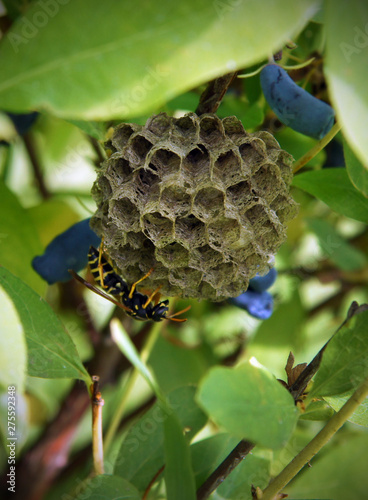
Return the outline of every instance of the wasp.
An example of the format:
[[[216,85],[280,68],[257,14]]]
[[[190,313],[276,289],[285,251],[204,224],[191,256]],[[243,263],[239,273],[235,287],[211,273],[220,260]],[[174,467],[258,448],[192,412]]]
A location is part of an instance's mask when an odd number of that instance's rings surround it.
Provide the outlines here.
[[[156,300],[161,286],[148,296],[136,290],[137,285],[149,276],[153,271],[153,267],[139,280],[129,286],[128,283],[115,272],[112,266],[101,251],[91,245],[88,255],[88,264],[92,275],[96,283],[107,292],[106,293],[97,288],[93,285],[82,278],[75,271],[69,270],[73,277],[95,293],[103,297],[122,309],[130,316],[139,321],[150,321],[159,322],[165,319],[178,322],[184,322],[186,319],[176,317],[189,310],[190,306],[174,314],[168,316],[169,306],[169,300],[160,301]]]

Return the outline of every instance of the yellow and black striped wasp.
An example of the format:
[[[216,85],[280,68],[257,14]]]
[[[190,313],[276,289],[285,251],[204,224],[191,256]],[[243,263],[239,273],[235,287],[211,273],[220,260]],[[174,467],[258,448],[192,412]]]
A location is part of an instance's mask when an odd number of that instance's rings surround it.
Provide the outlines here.
[[[189,310],[190,306],[174,314],[168,316],[169,304],[169,300],[159,301],[154,300],[161,287],[157,288],[152,294],[148,296],[136,290],[136,286],[145,279],[153,272],[153,268],[148,271],[142,278],[129,287],[126,281],[118,275],[105,257],[103,252],[91,246],[88,255],[88,265],[96,283],[107,292],[105,293],[81,277],[74,271],[69,270],[73,277],[95,293],[103,297],[116,305],[122,309],[130,316],[137,320],[144,321],[152,321],[159,322],[165,319],[178,322],[184,322],[186,319],[176,317]]]

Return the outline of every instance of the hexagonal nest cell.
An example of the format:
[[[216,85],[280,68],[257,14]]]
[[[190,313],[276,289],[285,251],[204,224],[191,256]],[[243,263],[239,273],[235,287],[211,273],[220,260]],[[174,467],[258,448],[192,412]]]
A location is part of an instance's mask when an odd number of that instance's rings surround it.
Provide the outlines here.
[[[150,118],[144,126],[133,124],[119,124],[106,146],[112,154],[102,165],[92,191],[98,207],[90,225],[104,239],[106,252],[116,265],[118,271],[130,282],[137,281],[153,266],[154,272],[144,282],[144,289],[156,289],[159,285],[163,294],[217,301],[238,295],[247,289],[249,281],[256,273],[265,274],[273,264],[274,256],[286,237],[285,224],[297,214],[297,206],[289,194],[289,187],[292,177],[292,157],[280,148],[273,136],[265,131],[248,134],[237,117],[228,117],[222,120],[213,114],[198,115],[191,113],[177,119],[162,113]]]

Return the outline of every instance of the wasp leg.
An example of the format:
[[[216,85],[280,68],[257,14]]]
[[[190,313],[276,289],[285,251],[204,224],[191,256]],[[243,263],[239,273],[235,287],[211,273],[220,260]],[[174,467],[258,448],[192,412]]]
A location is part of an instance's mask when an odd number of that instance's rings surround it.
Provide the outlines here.
[[[162,287],[162,285],[160,285],[148,298],[144,305],[142,306],[144,310],[149,304],[150,304],[154,297],[159,291]]]
[[[148,277],[149,277],[152,272],[153,272],[154,268],[151,268],[141,279],[132,284],[128,298],[131,299],[133,296],[135,289],[137,285],[138,284]]]
[[[102,262],[103,248],[104,242],[104,238],[102,235],[101,242],[99,248],[99,252],[98,263],[97,267],[98,267],[100,282],[100,284],[102,288],[108,288],[104,283],[104,271]]]
[[[180,322],[184,322],[188,320],[185,318],[176,318],[174,317],[182,314],[188,311],[191,307],[192,306],[189,306],[184,309],[169,316],[166,316],[165,320],[166,319],[173,321]]]

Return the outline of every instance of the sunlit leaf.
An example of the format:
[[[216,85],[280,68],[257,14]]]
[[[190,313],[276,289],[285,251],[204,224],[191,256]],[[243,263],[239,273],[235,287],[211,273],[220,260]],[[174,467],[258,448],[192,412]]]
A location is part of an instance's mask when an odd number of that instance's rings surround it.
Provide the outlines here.
[[[353,186],[345,169],[341,168],[330,168],[326,169],[306,172],[296,175],[293,180],[293,185],[300,188],[326,203],[333,210],[348,217],[364,222],[368,221],[368,205],[367,200],[364,195]]]
[[[277,448],[286,443],[294,428],[298,414],[293,399],[286,389],[279,383],[273,375],[255,361],[255,359],[231,369],[223,367],[216,367],[210,370],[201,383],[197,395],[197,399],[199,403],[216,423],[233,435],[262,445],[268,448]]]
[[[0,181],[0,263],[25,282],[41,295],[44,293],[46,287],[45,283],[32,268],[31,263],[34,256],[42,252],[42,248],[35,225],[28,213],[20,204],[15,195]]]
[[[0,285],[8,296],[17,312],[20,321],[18,327],[22,329],[27,344],[28,358],[28,375],[45,378],[77,378],[89,381],[90,377],[81,362],[73,342],[58,318],[47,303],[22,281],[4,268],[0,266]]]
[[[0,107],[11,110],[44,109],[60,116],[80,120],[94,120],[139,115],[156,108],[175,96],[215,77],[264,59],[277,50],[291,37],[297,34],[318,9],[321,2],[304,0],[255,1],[229,2],[200,0],[145,2],[137,4],[131,0],[122,2],[91,0],[87,2],[78,0],[54,5],[54,14],[48,14],[36,1],[23,17],[18,19],[7,34],[0,47],[2,70],[0,82]]]
[[[343,394],[356,387],[367,377],[368,369],[368,336],[367,332],[368,312],[367,310],[356,315],[351,319],[341,328],[338,331],[330,341],[323,354],[321,365],[316,375],[311,391],[311,396],[334,396]]]
[[[344,154],[346,165],[347,171],[352,184],[368,198],[368,171],[362,164],[358,159],[352,150],[345,141],[344,144]]]
[[[368,98],[366,88],[366,83],[368,79],[367,50],[368,42],[367,24],[368,20],[368,3],[360,0],[353,0],[349,2],[339,2],[328,0],[326,4],[325,18],[326,26],[326,62],[324,68],[332,101],[339,120],[343,127],[343,133],[364,166],[368,169],[368,142],[366,138],[366,126],[368,111]]]

